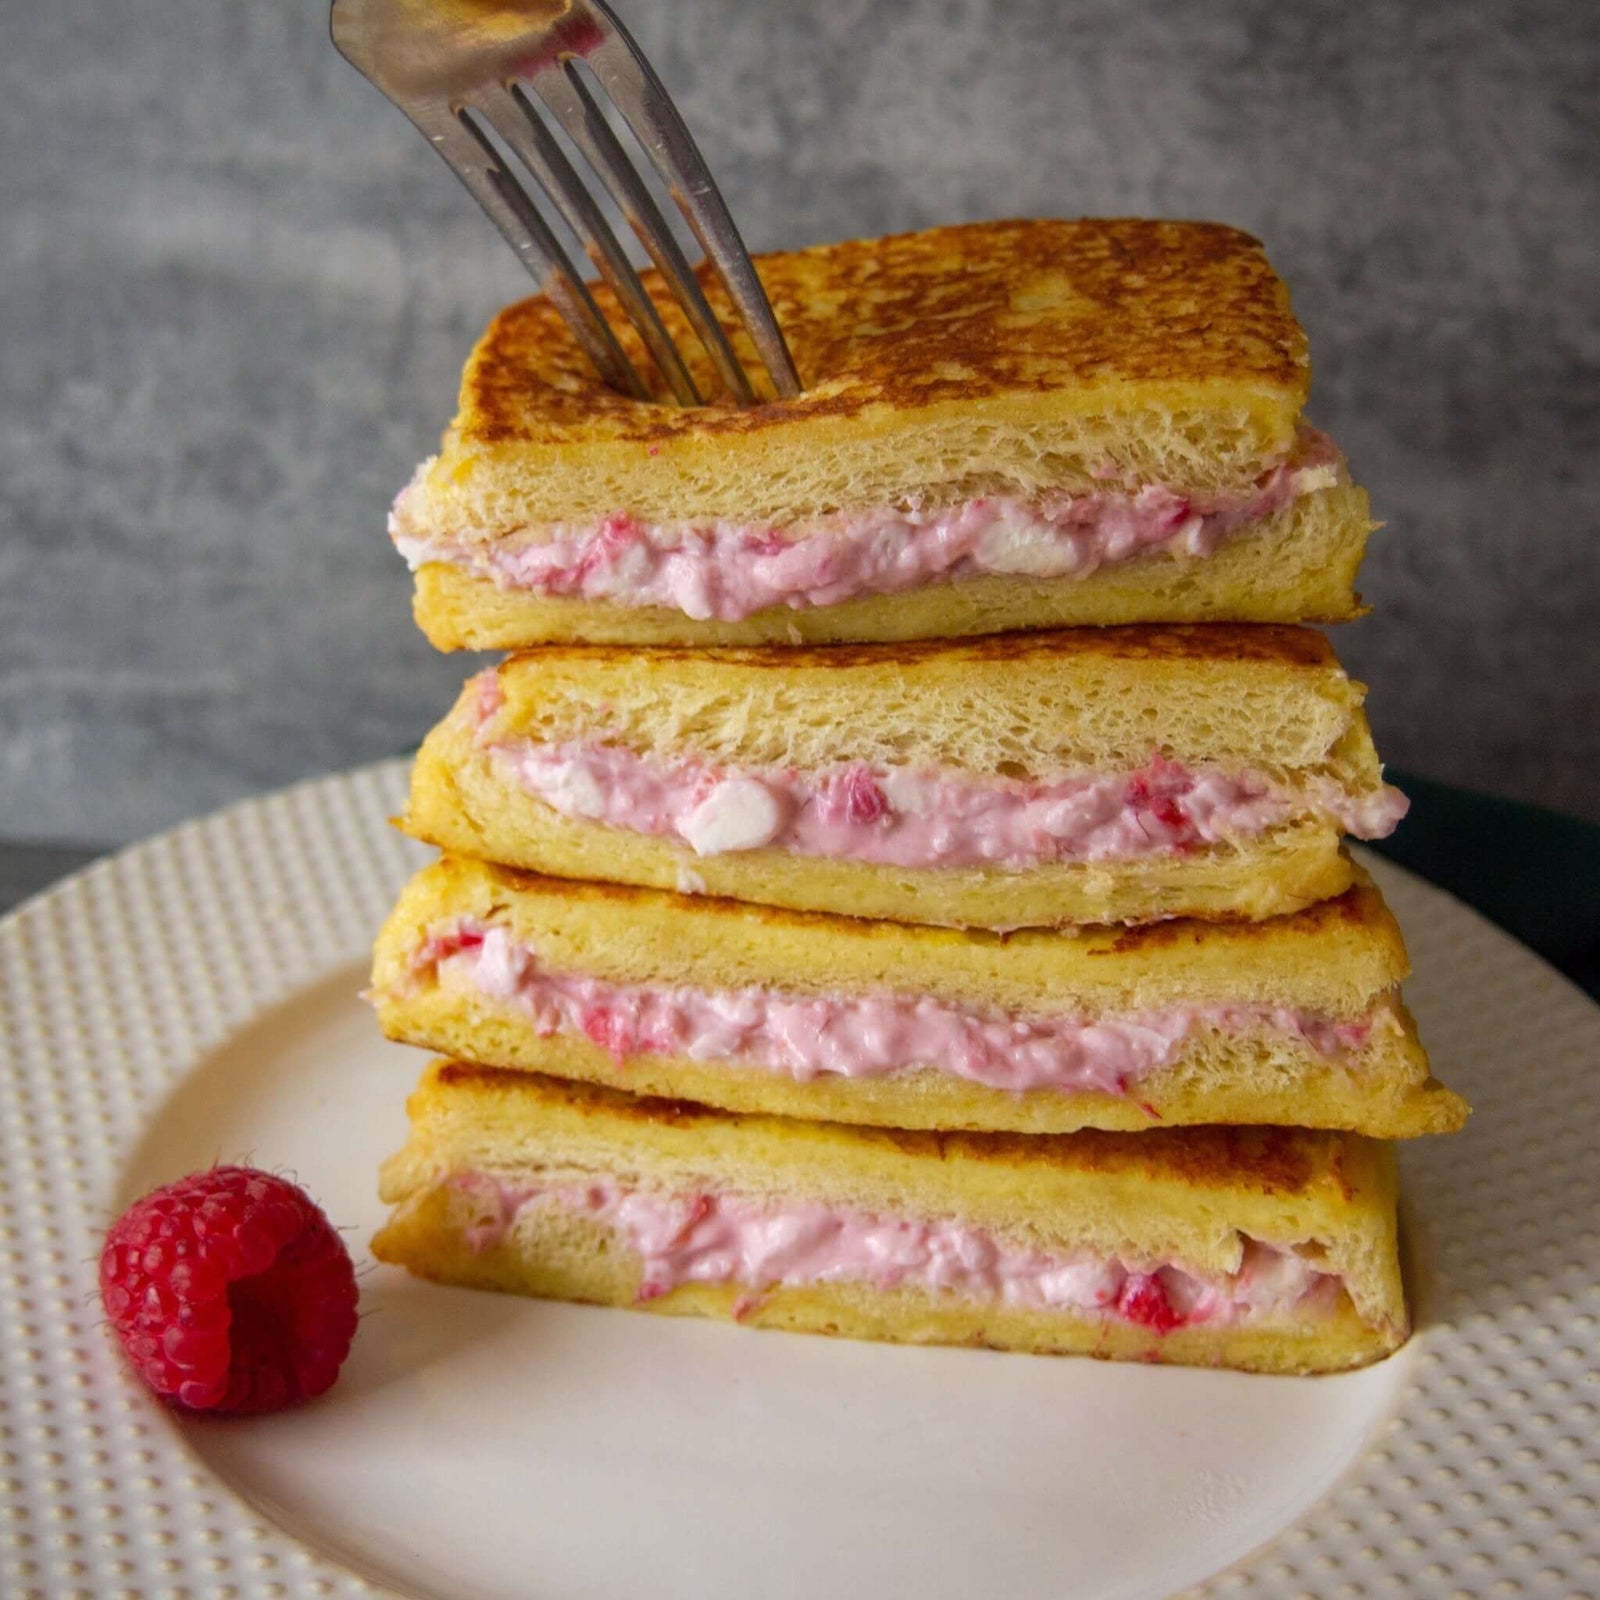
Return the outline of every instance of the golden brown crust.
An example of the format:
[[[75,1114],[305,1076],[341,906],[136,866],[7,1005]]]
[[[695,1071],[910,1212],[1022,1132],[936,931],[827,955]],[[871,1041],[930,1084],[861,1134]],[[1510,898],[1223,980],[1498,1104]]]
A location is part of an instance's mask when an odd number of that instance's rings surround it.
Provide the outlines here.
[[[683,985],[703,989],[773,988],[799,994],[928,994],[952,1005],[998,1009],[1025,1015],[1112,1016],[1182,1004],[1229,1003],[1303,1009],[1334,1020],[1363,1020],[1410,971],[1401,934],[1377,891],[1356,868],[1358,889],[1265,923],[1179,920],[1128,933],[1114,926],[993,933],[775,908],[747,901],[544,876],[457,855],[423,868],[405,889],[378,938],[371,985],[378,1004],[417,997],[416,953],[436,932],[464,921],[504,927],[515,941],[537,950],[546,970],[587,974],[610,983]],[[499,1058],[441,1044],[438,1051],[500,1065]]]
[[[757,260],[807,385],[799,397],[736,407],[719,398],[708,359],[667,295],[657,300],[711,404],[687,408],[615,394],[598,380],[551,306],[537,298],[506,309],[468,359],[457,415],[437,459],[424,464],[394,510],[400,537],[481,546],[512,534],[535,541],[619,515],[662,525],[722,519],[779,528],[838,510],[948,506],[995,493],[1026,498],[1161,483],[1189,496],[1245,492],[1294,455],[1308,380],[1304,338],[1259,244],[1234,230],[1203,224],[1086,220],[976,224],[768,256]],[[1336,589],[1319,589],[1300,614],[1348,612]],[[642,373],[651,370],[630,327],[615,320]],[[732,332],[749,371],[761,371],[744,333]],[[1331,521],[1365,517],[1344,494]],[[707,286],[730,331],[737,328],[717,286]]]
[[[1081,927],[1071,934],[1085,956],[1134,956],[1160,949],[1224,941],[1243,955],[1251,946],[1281,943],[1287,931],[1310,938],[1341,925],[1368,929],[1395,948],[1396,977],[1403,975],[1405,959],[1393,918],[1370,877],[1358,867],[1353,884],[1343,892],[1282,917],[1259,922],[1211,921],[1182,918],[1134,927]],[[681,897],[658,888],[568,879],[507,865],[446,856],[428,871],[434,875],[487,876],[511,895],[537,891],[570,902],[652,907],[680,902]],[[782,908],[708,894],[697,894],[683,903],[697,918],[726,919],[784,929],[815,928],[834,938],[874,940],[905,937],[901,925],[820,912]],[[933,929],[917,936],[994,946],[1051,937],[1037,930]]]
[[[603,385],[551,304],[538,296],[509,307],[496,318],[465,373],[457,435],[487,445],[538,439],[662,443],[683,437],[748,435],[797,420],[857,418],[878,405],[913,410],[990,395],[1124,383],[1196,384],[1218,379],[1280,394],[1298,412],[1309,384],[1305,344],[1283,287],[1257,240],[1229,226],[1131,219],[981,222],[761,256],[756,263],[807,389],[801,396],[741,409],[725,403],[691,410],[630,400]],[[704,393],[718,393],[710,362],[654,272],[642,274]],[[641,371],[654,374],[638,339],[603,285],[594,296]],[[720,284],[702,269],[706,293],[725,328],[739,327]],[[748,371],[762,372],[742,328],[734,338]]]
[[[902,1153],[943,1162],[955,1159],[1007,1166],[1045,1164],[1081,1173],[1147,1175],[1194,1188],[1230,1192],[1243,1186],[1265,1196],[1299,1195],[1331,1181],[1347,1200],[1351,1191],[1341,1167],[1352,1136],[1331,1131],[1259,1127],[1164,1128],[1132,1133],[1085,1129],[1069,1134],[917,1131],[854,1127],[850,1138],[876,1142]],[[602,1086],[461,1062],[441,1062],[426,1077],[417,1094],[456,1089],[507,1097],[527,1096],[530,1103],[561,1102],[581,1114],[670,1127],[768,1125],[773,1119],[619,1092]]]
[[[934,662],[945,665],[1041,662],[1087,657],[1122,661],[1204,663],[1250,663],[1339,670],[1339,664],[1327,637],[1311,628],[1291,625],[1212,623],[1208,624],[1135,625],[1011,633],[952,642],[944,640],[814,646],[773,645],[724,648],[677,645],[652,646],[649,659],[654,666],[690,662],[744,667],[790,675],[801,669],[852,669]],[[587,665],[637,663],[636,650],[606,645],[545,645],[520,664],[514,657],[500,669],[540,671],[547,664],[569,660]]]
[[[1178,919],[1117,930],[1109,943],[1087,951],[1092,955],[1139,955],[1184,945],[1195,946],[1223,934],[1243,960],[1252,944],[1269,944],[1282,937],[1284,922],[1292,922],[1295,931],[1311,938],[1339,926],[1374,930],[1376,934],[1391,938],[1399,953],[1398,930],[1378,890],[1364,871],[1358,867],[1353,885],[1343,893],[1301,909],[1289,918],[1263,922],[1209,923]],[[1397,964],[1404,961],[1403,954],[1398,954]]]

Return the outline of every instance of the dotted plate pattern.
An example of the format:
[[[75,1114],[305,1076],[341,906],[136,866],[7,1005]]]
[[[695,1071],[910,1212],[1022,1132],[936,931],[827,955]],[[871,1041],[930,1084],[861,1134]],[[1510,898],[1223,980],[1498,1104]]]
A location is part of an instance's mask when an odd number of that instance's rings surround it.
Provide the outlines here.
[[[148,1120],[194,1064],[263,1012],[361,957],[419,853],[383,821],[401,804],[406,768],[389,763],[242,804],[102,862],[0,921],[0,1593],[12,1600],[303,1600],[387,1593],[301,1545],[240,1500],[192,1456],[164,1409],[128,1374],[101,1322],[93,1269],[123,1172]],[[1420,1345],[1405,1400],[1355,1470],[1297,1527],[1185,1597],[1258,1596],[1281,1600],[1358,1600],[1375,1595],[1596,1597],[1600,1581],[1600,1009],[1521,947],[1432,887],[1380,863],[1373,867],[1405,928],[1418,974],[1406,991],[1442,1076],[1472,1099],[1477,1113],[1464,1136],[1415,1142],[1402,1153]]]

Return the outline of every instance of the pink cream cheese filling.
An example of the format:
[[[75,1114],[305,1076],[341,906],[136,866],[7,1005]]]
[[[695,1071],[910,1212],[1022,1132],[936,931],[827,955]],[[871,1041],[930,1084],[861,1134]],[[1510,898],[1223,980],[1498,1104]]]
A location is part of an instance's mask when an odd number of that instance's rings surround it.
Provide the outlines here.
[[[1333,1310],[1341,1283],[1292,1252],[1244,1238],[1239,1269],[1228,1275],[1196,1273],[1171,1262],[1130,1265],[1084,1253],[1064,1255],[1010,1242],[952,1219],[875,1216],[813,1202],[776,1203],[724,1192],[672,1195],[624,1186],[609,1178],[518,1186],[477,1173],[451,1180],[483,1203],[484,1217],[469,1231],[468,1244],[479,1252],[497,1245],[526,1206],[554,1206],[604,1222],[643,1263],[638,1301],[647,1302],[688,1284],[735,1285],[751,1297],[735,1309],[745,1315],[773,1288],[824,1283],[868,1284],[881,1291],[911,1290],[1020,1309],[1073,1312],[1133,1323],[1163,1334],[1185,1325],[1262,1321]]]
[[[1116,774],[1077,773],[1042,781],[975,777],[961,772],[845,762],[818,769],[723,767],[690,758],[655,759],[614,744],[582,739],[551,743],[487,738],[484,724],[497,707],[497,687],[487,673],[479,678],[479,735],[494,762],[519,786],[565,816],[680,841],[700,856],[763,848],[912,869],[986,867],[1022,870],[1049,862],[1127,860],[1171,854],[1258,835],[1298,817],[1320,813],[1357,838],[1376,839],[1390,834],[1409,806],[1392,786],[1356,794],[1321,776],[1297,790],[1257,773],[1196,769],[1158,755],[1136,772]]]
[[[1269,1030],[1302,1040],[1331,1060],[1361,1049],[1379,1020],[1379,1009],[1356,1021],[1338,1021],[1290,1007],[1259,1004],[1180,1004],[1140,1013],[1091,1018],[1066,1015],[1023,1016],[953,1004],[930,996],[785,993],[755,986],[732,990],[611,982],[592,976],[546,971],[531,947],[514,939],[504,926],[465,921],[427,937],[411,959],[412,980],[457,985],[524,1013],[541,1037],[582,1034],[620,1063],[629,1056],[658,1055],[746,1065],[807,1082],[819,1077],[874,1078],[921,1067],[1013,1093],[1040,1090],[1125,1094],[1148,1073],[1171,1062],[1197,1030]]]
[[[1263,520],[1298,498],[1340,482],[1342,460],[1328,437],[1305,427],[1293,454],[1245,491],[1190,496],[1162,484],[1029,499],[991,495],[944,507],[879,508],[833,513],[784,527],[733,520],[651,523],[620,512],[592,525],[561,523],[500,534],[477,530],[441,535],[420,522],[411,505],[433,460],[425,462],[395,503],[389,521],[391,538],[412,569],[437,561],[460,566],[505,588],[552,596],[676,610],[692,619],[735,621],[778,606],[805,609],[985,575],[1078,578],[1164,550],[1190,557],[1210,556],[1231,534]]]

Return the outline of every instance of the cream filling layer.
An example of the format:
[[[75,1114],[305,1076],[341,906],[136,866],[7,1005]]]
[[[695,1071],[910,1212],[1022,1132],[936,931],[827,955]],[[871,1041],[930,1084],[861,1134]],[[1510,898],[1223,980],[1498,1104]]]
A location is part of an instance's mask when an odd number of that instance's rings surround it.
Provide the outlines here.
[[[1322,776],[1294,789],[1258,773],[1197,769],[1157,756],[1135,772],[1069,774],[1045,781],[986,778],[955,771],[842,762],[822,769],[724,767],[690,758],[656,758],[596,740],[553,742],[488,737],[481,719],[478,730],[492,761],[511,781],[564,816],[676,840],[701,857],[767,847],[801,855],[917,869],[991,867],[1019,870],[1061,861],[1120,861],[1166,855],[1257,836],[1302,816],[1321,815],[1360,839],[1382,838],[1393,830],[1409,804],[1392,786],[1357,794]],[[479,719],[493,714],[492,681],[480,696]]]
[[[778,606],[805,609],[985,575],[1083,579],[1098,570],[1164,551],[1195,559],[1210,555],[1228,538],[1305,495],[1341,482],[1342,460],[1327,436],[1305,427],[1292,456],[1246,490],[1192,497],[1160,483],[1030,499],[990,495],[951,506],[867,509],[832,513],[783,527],[728,519],[655,524],[619,512],[594,524],[557,523],[514,530],[442,532],[425,524],[414,505],[433,459],[425,462],[395,503],[389,521],[391,538],[412,569],[434,562],[457,565],[509,589],[622,605],[673,609],[692,619],[735,621]]]
[[[1007,1241],[956,1220],[877,1216],[803,1200],[779,1203],[723,1192],[671,1195],[599,1178],[570,1182],[516,1184],[477,1173],[452,1180],[482,1204],[483,1216],[468,1232],[469,1247],[481,1251],[499,1244],[525,1207],[551,1206],[605,1223],[643,1264],[637,1300],[647,1302],[688,1284],[734,1286],[747,1292],[735,1315],[748,1315],[764,1293],[777,1288],[822,1284],[862,1284],[880,1291],[909,1290],[1022,1310],[1067,1312],[1135,1324],[1163,1334],[1181,1326],[1274,1321],[1292,1316],[1327,1315],[1336,1304],[1341,1281],[1288,1250],[1243,1238],[1239,1269],[1225,1276],[1195,1272],[1173,1263],[1132,1264],[1087,1253],[1061,1254]]]
[[[1062,1015],[1023,1016],[955,1004],[925,995],[792,993],[754,986],[723,991],[682,985],[630,984],[543,969],[533,948],[515,939],[506,927],[465,920],[429,934],[411,958],[411,981],[455,986],[518,1010],[541,1036],[585,1036],[620,1063],[632,1056],[657,1055],[756,1068],[806,1082],[820,1077],[875,1078],[925,1068],[1000,1090],[1127,1094],[1149,1073],[1172,1062],[1201,1029],[1237,1033],[1262,1030],[1304,1043],[1320,1056],[1336,1060],[1360,1049],[1383,1020],[1392,1018],[1393,998],[1387,995],[1362,1019],[1338,1021],[1289,1006],[1239,1003],[1178,1004],[1138,1013],[1097,1017]]]

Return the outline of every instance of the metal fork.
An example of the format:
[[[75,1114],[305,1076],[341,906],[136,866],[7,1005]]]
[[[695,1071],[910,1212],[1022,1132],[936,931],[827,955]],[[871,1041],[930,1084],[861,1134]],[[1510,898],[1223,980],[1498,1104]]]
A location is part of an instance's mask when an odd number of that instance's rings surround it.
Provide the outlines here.
[[[718,274],[780,397],[802,390],[790,352],[725,203],[681,116],[638,47],[603,0],[332,0],[331,31],[336,48],[426,134],[515,250],[609,385],[640,399],[649,391],[597,306],[571,257],[488,136],[492,129],[542,189],[615,294],[680,405],[704,403],[686,364],[610,225],[554,135],[546,117],[563,128],[640,240],[708,352],[728,393],[742,405],[758,396],[657,205],[577,68],[583,61],[644,149]]]

